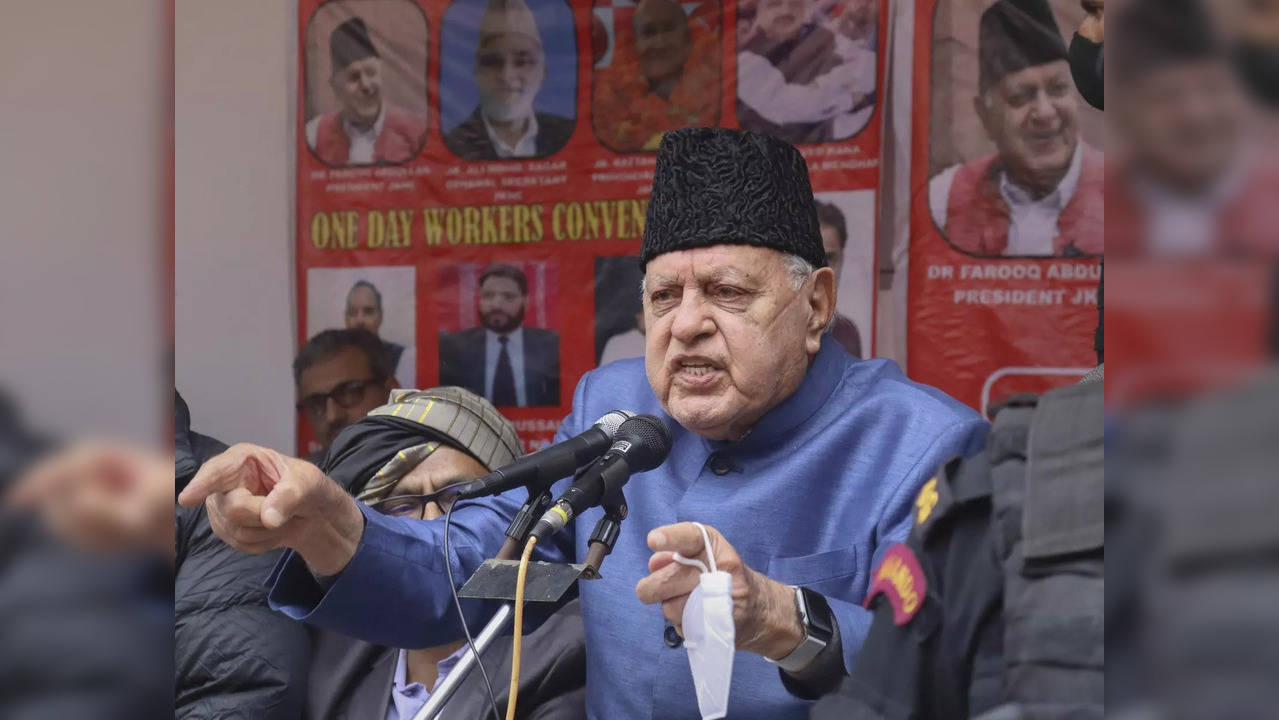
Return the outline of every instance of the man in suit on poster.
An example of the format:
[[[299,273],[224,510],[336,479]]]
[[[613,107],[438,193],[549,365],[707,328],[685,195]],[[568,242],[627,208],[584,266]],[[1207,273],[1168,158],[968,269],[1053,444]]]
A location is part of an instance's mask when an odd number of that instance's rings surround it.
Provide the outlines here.
[[[559,337],[555,331],[524,326],[528,297],[527,279],[523,271],[514,265],[492,264],[479,275],[477,303],[482,326],[451,333],[440,333],[440,384],[463,387],[486,398],[499,407],[560,405]]]
[[[475,61],[475,80],[480,102],[472,114],[444,135],[445,144],[454,155],[469,160],[491,160],[509,158],[542,157],[559,151],[567,142],[575,127],[573,119],[551,113],[535,111],[534,103],[546,77],[546,55],[534,15],[524,0],[490,0],[479,24],[479,37]]]
[[[815,200],[820,231],[829,264],[835,274],[837,287],[840,281],[848,237],[846,224],[842,211],[833,204]],[[831,329],[832,335],[851,356],[859,359],[863,357],[860,333],[855,323],[843,313],[837,313]]]

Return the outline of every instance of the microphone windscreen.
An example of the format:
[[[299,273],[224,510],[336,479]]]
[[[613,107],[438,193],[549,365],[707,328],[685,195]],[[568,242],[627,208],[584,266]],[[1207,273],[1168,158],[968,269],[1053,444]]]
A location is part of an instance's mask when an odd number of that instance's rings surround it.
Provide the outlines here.
[[[607,434],[611,438],[615,436],[623,423],[634,416],[633,412],[622,410],[614,410],[599,418],[594,425],[601,427]]]
[[[628,464],[634,472],[641,472],[657,468],[666,458],[671,448],[671,436],[668,427],[659,419],[651,415],[638,415],[627,420],[619,427],[616,439],[630,442],[633,446],[627,453]]]

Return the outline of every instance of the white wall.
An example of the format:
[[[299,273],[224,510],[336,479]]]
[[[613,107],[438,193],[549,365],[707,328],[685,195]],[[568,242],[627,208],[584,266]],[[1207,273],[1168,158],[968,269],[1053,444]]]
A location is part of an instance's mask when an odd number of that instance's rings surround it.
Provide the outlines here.
[[[123,0],[107,3],[28,2],[7,8],[0,29],[0,153],[0,217],[4,222],[0,271],[0,390],[12,395],[29,423],[58,437],[107,436],[161,446],[168,413],[166,283],[161,256],[167,245],[165,196],[168,135],[166,14],[157,0]]]
[[[294,389],[290,366],[295,351],[296,311],[292,241],[293,196],[290,98],[294,84],[295,3],[282,0],[177,0],[175,12],[176,128],[175,357],[177,386],[191,407],[193,429],[229,442],[250,441],[291,452],[295,445]]]

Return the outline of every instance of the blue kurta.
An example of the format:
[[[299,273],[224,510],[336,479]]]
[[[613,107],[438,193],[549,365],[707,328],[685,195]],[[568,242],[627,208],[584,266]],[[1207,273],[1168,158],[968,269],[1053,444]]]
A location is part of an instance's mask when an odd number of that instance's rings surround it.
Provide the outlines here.
[[[598,580],[579,583],[588,654],[587,704],[590,717],[602,720],[699,718],[686,650],[668,647],[663,638],[666,623],[659,606],[642,605],[634,587],[647,573],[646,533],[660,525],[695,520],[717,528],[751,567],[782,583],[809,587],[827,596],[837,620],[849,668],[868,629],[871,615],[861,608],[871,570],[884,550],[907,536],[916,491],[946,460],[979,448],[988,426],[976,413],[939,391],[907,380],[891,360],[855,361],[827,336],[799,390],[763,417],[744,439],[733,442],[709,441],[686,430],[665,415],[647,381],[642,359],[622,360],[586,374],[577,387],[571,412],[559,430],[556,442],[581,432],[611,409],[625,409],[665,418],[673,431],[673,447],[664,466],[633,477],[625,488],[630,514]],[[461,637],[442,566],[442,522],[384,517],[363,507],[368,524],[355,556],[327,593],[318,586],[299,557],[285,556],[271,577],[271,605],[294,617],[383,645],[419,647],[445,643]],[[454,576],[461,583],[501,546],[507,524],[527,494],[517,492],[457,506],[449,545]],[[809,704],[790,695],[781,684],[778,669],[756,654],[739,652],[734,662],[730,718],[807,718]],[[590,531],[603,512],[597,508],[583,514],[552,541],[536,546],[543,560],[583,560]],[[477,602],[467,607],[468,622],[477,631],[491,608]]]

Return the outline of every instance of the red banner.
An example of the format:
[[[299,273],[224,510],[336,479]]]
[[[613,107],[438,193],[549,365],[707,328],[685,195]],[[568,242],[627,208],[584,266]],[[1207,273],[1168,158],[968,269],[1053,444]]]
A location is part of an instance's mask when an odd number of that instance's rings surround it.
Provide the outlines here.
[[[376,331],[396,358],[396,379],[401,386],[464,385],[493,399],[514,422],[531,449],[547,442],[568,410],[577,379],[601,362],[642,353],[638,255],[654,164],[654,149],[663,131],[689,125],[743,127],[784,136],[802,147],[840,271],[840,339],[865,357],[873,350],[876,189],[879,181],[881,44],[885,22],[879,0],[809,2],[799,15],[769,3],[539,0],[301,0],[299,10],[299,79],[297,133],[297,243],[300,343],[322,330],[357,323],[347,306],[361,285],[380,299]],[[310,423],[299,417],[299,445],[303,453],[317,448]]]
[[[985,413],[993,404],[1017,392],[1040,392],[1075,381],[1096,363],[1093,345],[1104,235],[1101,115],[1078,97],[1065,56],[1066,46],[1083,12],[1075,0],[1050,0],[1051,16],[1033,14],[1034,3],[981,0],[920,0],[916,8],[907,335],[908,371],[913,379],[936,386]]]

